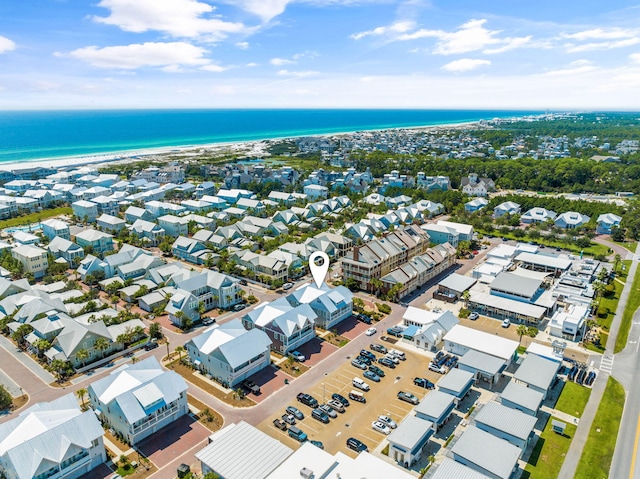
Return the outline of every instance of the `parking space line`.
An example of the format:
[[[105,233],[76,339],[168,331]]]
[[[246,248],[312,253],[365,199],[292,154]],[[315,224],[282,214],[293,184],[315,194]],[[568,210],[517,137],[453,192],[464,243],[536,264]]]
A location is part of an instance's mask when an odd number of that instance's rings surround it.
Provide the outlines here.
[[[363,437],[369,441],[369,442],[373,442],[377,444],[378,443],[380,442],[382,438],[373,438],[369,436],[362,433],[358,434]]]
[[[316,435],[319,431],[315,429],[307,424],[305,424],[305,428],[310,430],[314,432]]]

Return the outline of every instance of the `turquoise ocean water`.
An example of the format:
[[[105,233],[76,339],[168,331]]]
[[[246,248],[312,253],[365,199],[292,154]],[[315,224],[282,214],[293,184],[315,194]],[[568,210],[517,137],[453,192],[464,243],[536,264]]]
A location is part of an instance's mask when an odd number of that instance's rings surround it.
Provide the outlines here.
[[[388,110],[292,109],[288,110],[268,109],[228,109],[224,110],[93,110],[71,111],[0,111],[0,162],[21,161],[74,156],[83,156],[160,147],[196,145],[367,130],[437,125],[543,113],[532,111],[451,110]]]

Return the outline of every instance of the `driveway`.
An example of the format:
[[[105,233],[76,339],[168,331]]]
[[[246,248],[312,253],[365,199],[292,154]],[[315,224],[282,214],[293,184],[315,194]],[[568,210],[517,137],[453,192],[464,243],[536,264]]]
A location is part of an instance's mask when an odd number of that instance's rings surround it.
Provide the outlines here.
[[[337,324],[334,328],[341,335],[350,340],[352,340],[360,335],[366,331],[370,327],[376,327],[375,324],[367,324],[363,322],[357,321],[354,316],[350,316],[350,317]]]
[[[263,369],[249,378],[257,385],[260,386],[261,392],[258,396],[250,392],[247,396],[259,404],[271,395],[285,386],[285,380],[291,382],[293,378],[280,370],[272,366],[270,366]]]
[[[298,349],[306,358],[304,364],[311,367],[316,365],[339,349],[338,347],[331,344],[318,338],[316,338],[299,347]]]

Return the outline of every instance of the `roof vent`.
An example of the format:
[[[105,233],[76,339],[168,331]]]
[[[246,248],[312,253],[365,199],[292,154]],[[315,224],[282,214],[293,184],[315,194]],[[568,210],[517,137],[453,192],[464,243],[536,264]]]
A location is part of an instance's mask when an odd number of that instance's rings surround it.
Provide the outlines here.
[[[314,475],[313,471],[305,467],[303,467],[300,471],[300,476],[305,479],[312,479]]]

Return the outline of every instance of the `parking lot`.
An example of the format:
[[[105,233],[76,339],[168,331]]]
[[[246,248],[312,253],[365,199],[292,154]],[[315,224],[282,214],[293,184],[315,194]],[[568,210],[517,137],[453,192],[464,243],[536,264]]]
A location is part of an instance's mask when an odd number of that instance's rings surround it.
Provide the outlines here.
[[[372,452],[385,438],[384,434],[374,431],[370,425],[380,415],[387,415],[399,424],[412,410],[413,405],[398,399],[396,394],[401,390],[415,394],[420,401],[428,391],[414,385],[413,377],[425,377],[435,383],[442,375],[428,371],[429,357],[405,350],[406,361],[402,361],[393,369],[378,366],[386,373],[379,383],[363,378],[363,370],[353,367],[350,357],[339,369],[325,375],[324,379],[305,391],[295,391],[309,393],[321,403],[330,400],[333,393],[338,393],[347,398],[350,390],[359,390],[352,386],[352,380],[356,377],[364,379],[371,388],[369,392],[364,392],[367,402],[363,404],[352,400],[344,412],[326,424],[311,418],[311,408],[300,403],[293,398],[289,405],[296,406],[306,417],[295,425],[308,435],[309,440],[321,441],[327,451],[333,454],[340,451],[355,457],[355,452],[346,447],[346,438],[353,437],[363,441]],[[296,448],[299,444],[285,432],[278,429],[273,425],[273,419],[283,416],[284,408],[263,421],[258,427],[272,436],[291,447]],[[392,345],[381,343],[391,349]],[[380,353],[375,353],[378,358],[382,357]]]

